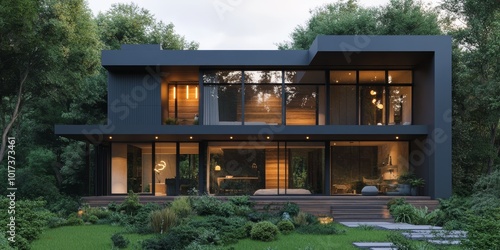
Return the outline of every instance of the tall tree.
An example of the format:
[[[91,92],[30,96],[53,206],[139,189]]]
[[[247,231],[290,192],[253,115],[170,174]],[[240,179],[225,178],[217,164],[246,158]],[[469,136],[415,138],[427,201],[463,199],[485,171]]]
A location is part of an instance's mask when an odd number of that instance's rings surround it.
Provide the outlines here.
[[[454,140],[454,170],[461,175],[456,176],[455,182],[462,185],[467,191],[471,182],[466,180],[471,176],[491,173],[498,164],[500,149],[500,56],[500,2],[496,0],[445,0],[442,7],[455,18],[455,29],[451,32],[455,42],[453,78],[454,110],[453,134]]]
[[[99,42],[94,32],[95,28],[92,23],[90,13],[83,0],[71,0],[67,1],[57,0],[5,0],[0,3],[0,52],[0,62],[2,94],[1,98],[2,106],[0,119],[2,130],[2,143],[0,149],[0,161],[4,157],[7,139],[14,125],[21,115],[25,106],[32,105],[34,100],[41,98],[50,98],[60,103],[64,103],[77,93],[82,79],[97,69],[99,57],[96,47]]]
[[[185,38],[174,31],[174,26],[172,23],[166,24],[161,21],[157,21],[153,15],[148,10],[144,9],[133,3],[129,4],[120,4],[113,4],[111,8],[104,13],[99,13],[96,18],[99,29],[99,34],[101,39],[106,46],[106,49],[119,49],[121,44],[161,44],[164,49],[173,49],[177,50],[194,49],[198,49],[198,43],[192,41],[188,42]]]
[[[421,2],[412,0],[391,0],[388,5],[376,8],[369,8],[358,5],[357,0],[348,0],[326,5],[318,8],[312,11],[312,16],[307,22],[305,26],[301,25],[297,26],[291,34],[292,41],[283,43],[277,46],[281,49],[308,49],[317,35],[436,35],[442,33],[439,23],[439,14],[437,10],[423,5]]]

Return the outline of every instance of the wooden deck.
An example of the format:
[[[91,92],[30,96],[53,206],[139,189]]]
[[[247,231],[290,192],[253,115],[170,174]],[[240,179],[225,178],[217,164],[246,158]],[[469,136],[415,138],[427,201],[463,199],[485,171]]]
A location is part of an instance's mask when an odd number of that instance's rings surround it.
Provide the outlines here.
[[[337,196],[251,196],[250,199],[254,201],[256,210],[263,210],[266,205],[272,210],[284,203],[291,202],[297,203],[302,211],[321,216],[333,216],[336,221],[382,221],[393,222],[386,205],[391,199],[403,197],[411,204],[422,208],[426,206],[431,210],[437,208],[439,201],[430,199],[428,196],[372,196],[350,195],[341,195]],[[101,206],[106,206],[112,202],[120,203],[125,199],[126,195],[117,195],[115,196],[103,196],[83,197],[82,202],[94,207]],[[162,204],[173,201],[176,197],[174,196],[140,196],[140,202],[145,203],[152,202]],[[227,199],[229,196],[219,196],[220,199]]]

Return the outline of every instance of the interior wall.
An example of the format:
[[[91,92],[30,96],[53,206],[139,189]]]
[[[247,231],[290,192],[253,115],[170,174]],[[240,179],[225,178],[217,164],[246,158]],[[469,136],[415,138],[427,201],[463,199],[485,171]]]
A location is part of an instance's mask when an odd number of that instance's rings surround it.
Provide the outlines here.
[[[122,194],[127,193],[127,144],[121,143],[113,143],[112,147],[111,176],[111,194]]]

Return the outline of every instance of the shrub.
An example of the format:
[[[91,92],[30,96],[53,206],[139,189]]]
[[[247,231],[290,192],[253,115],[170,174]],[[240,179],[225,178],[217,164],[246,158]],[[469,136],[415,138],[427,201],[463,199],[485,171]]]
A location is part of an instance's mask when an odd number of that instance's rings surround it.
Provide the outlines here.
[[[252,229],[250,235],[251,233],[251,238],[255,240],[266,241],[272,241],[276,239],[278,234],[279,230],[276,225],[275,225],[270,222],[266,221],[262,221],[255,224]]]
[[[188,197],[179,197],[174,200],[171,205],[171,210],[176,213],[179,217],[184,218],[188,216],[192,213],[192,208]]]
[[[416,208],[410,204],[403,204],[405,205],[400,205],[392,206],[391,209],[391,214],[396,222],[404,223],[408,223],[410,224],[414,222]]]
[[[437,214],[436,225],[443,226],[448,229],[457,230],[463,229],[465,225],[465,220],[467,215],[467,211],[470,206],[470,200],[471,199],[457,196],[453,196],[448,199],[444,200],[444,199],[439,200],[440,202],[439,207],[439,211]]]
[[[127,214],[131,215],[135,215],[142,206],[139,201],[139,198],[137,194],[136,194],[131,190],[130,190],[126,198],[123,202],[119,207],[119,211],[123,211]]]
[[[251,231],[253,227],[255,224],[254,222],[250,221],[248,221],[248,223],[247,221],[243,227],[243,230],[246,237],[250,237],[251,235]]]
[[[98,222],[99,218],[97,216],[93,215],[87,217],[87,222],[91,223],[92,224],[96,224]]]
[[[293,217],[293,222],[296,227],[305,226],[305,225],[314,224],[318,224],[318,220],[317,220],[316,216],[313,215],[308,213],[303,212],[299,212],[296,216]]]
[[[77,214],[74,214],[70,216],[66,221],[66,222],[65,226],[69,226],[82,225],[84,224],[84,221],[80,218],[75,215]]]
[[[236,196],[229,198],[229,202],[236,206],[247,206],[251,208],[253,207],[255,203],[254,202],[250,200],[250,196],[246,195],[244,196]]]
[[[106,208],[98,207],[89,207],[87,206],[83,208],[83,211],[84,215],[91,216],[95,216],[99,219],[106,219],[110,216],[111,212],[111,211]]]
[[[0,197],[0,207],[5,209],[0,214],[0,223],[7,232],[10,228],[9,224],[11,223],[10,217],[15,216],[15,228],[16,226],[15,235],[15,242],[10,242],[11,247],[19,249],[29,249],[29,243],[38,238],[50,219],[56,217],[55,214],[51,213],[46,209],[44,207],[47,202],[40,200],[16,200],[16,205],[15,214],[9,214],[7,211],[10,203],[10,199],[4,197]],[[9,237],[8,231],[5,237]]]
[[[170,228],[178,224],[178,219],[177,215],[173,210],[169,208],[164,208],[166,209],[158,210],[151,212],[150,221],[151,226],[153,231],[156,233],[162,233],[167,232]]]
[[[70,197],[66,196],[60,196],[55,199],[55,201],[47,204],[47,208],[52,212],[55,213],[61,217],[66,217],[70,215],[72,213],[77,211],[80,206],[79,201],[75,198]]]
[[[437,249],[431,243],[424,241],[417,241],[409,239],[403,236],[402,234],[398,233],[391,233],[387,236],[389,241],[393,243],[396,248],[394,249],[407,250],[424,250]],[[440,249],[442,248],[437,248]]]
[[[181,225],[172,228],[168,235],[171,235],[177,242],[180,247],[174,248],[163,248],[166,249],[181,249],[197,239],[198,239],[204,229],[202,228],[197,228],[190,225]]]
[[[230,216],[234,215],[234,207],[229,203],[224,202],[214,197],[205,195],[192,199],[192,205],[194,210],[200,215],[213,215],[226,216]]]
[[[288,220],[283,220],[279,222],[278,222],[277,226],[280,232],[284,234],[288,234],[294,231],[295,229],[295,228],[292,222]]]
[[[67,224],[67,220],[63,218],[57,217],[53,217],[48,220],[47,225],[50,228],[55,228],[66,225]]]
[[[280,214],[284,214],[282,213],[287,212],[291,217],[295,216],[299,213],[300,209],[298,205],[296,203],[290,202],[288,202],[284,204],[282,209],[280,210]]]
[[[111,239],[114,247],[121,248],[126,248],[128,246],[129,242],[130,241],[123,236],[124,235],[118,234],[116,233],[111,236]]]
[[[9,250],[14,250],[12,249],[14,248],[10,247],[9,242],[5,237],[5,233],[1,232],[3,233],[0,233],[0,249]]]
[[[213,216],[208,216],[201,219],[192,220],[186,223],[188,225],[200,229],[204,229],[218,232],[221,240],[225,243],[234,243],[237,239],[241,239],[247,237],[244,228],[245,223],[248,222],[244,218],[238,217],[227,217],[215,216],[211,215]]]
[[[124,226],[128,226],[128,231],[131,232],[143,234],[152,232],[152,228],[150,224],[150,220],[151,212],[162,209],[162,207],[155,203],[148,203],[142,206],[137,210],[136,215],[123,214],[121,220],[120,224]]]
[[[390,212],[392,208],[394,206],[409,204],[407,203],[405,198],[393,198],[395,199],[391,199],[387,204],[387,207]]]
[[[298,232],[302,234],[311,234],[326,235],[339,234],[343,234],[347,231],[340,229],[333,223],[328,223],[330,224],[311,224],[303,226],[297,229],[297,233]]]
[[[434,211],[429,211],[427,207],[423,207],[425,208],[415,208],[414,213],[413,224],[418,225],[426,225],[430,224],[434,225],[436,224],[436,220],[440,212],[439,209],[433,210]]]
[[[465,229],[468,233],[467,235],[467,239],[462,242],[466,249],[498,249],[498,246],[500,246],[500,234],[497,232],[500,232],[500,208],[497,207],[486,210],[484,215],[472,214],[467,217],[467,225]]]
[[[200,233],[195,241],[201,245],[221,245],[222,243],[222,241],[220,237],[219,236],[217,231],[209,230],[208,230],[204,229],[206,230],[201,230],[201,233]]]

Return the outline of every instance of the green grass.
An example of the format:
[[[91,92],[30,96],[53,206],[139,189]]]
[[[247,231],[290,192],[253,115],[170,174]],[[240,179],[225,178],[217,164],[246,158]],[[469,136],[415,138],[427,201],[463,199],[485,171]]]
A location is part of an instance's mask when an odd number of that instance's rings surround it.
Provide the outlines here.
[[[386,230],[366,230],[355,228],[349,228],[341,226],[346,230],[346,234],[332,235],[313,235],[293,233],[289,235],[279,235],[278,240],[271,242],[262,242],[249,239],[240,240],[237,244],[229,245],[238,250],[258,250],[271,249],[276,250],[287,249],[312,249],[316,250],[329,249],[358,249],[351,244],[354,242],[388,242],[387,235],[391,232]]]
[[[52,250],[65,250],[70,249],[74,250],[85,249],[108,249],[106,250],[112,249],[112,244],[111,237],[114,233],[123,232],[124,228],[119,226],[103,225],[83,225],[81,226],[68,226],[51,229],[46,229],[38,240],[34,241],[31,246],[33,250],[45,250],[43,249]],[[133,245],[137,244],[139,240],[142,240],[153,237],[154,235],[124,234],[125,238],[129,239],[130,243],[128,249],[133,249]]]

